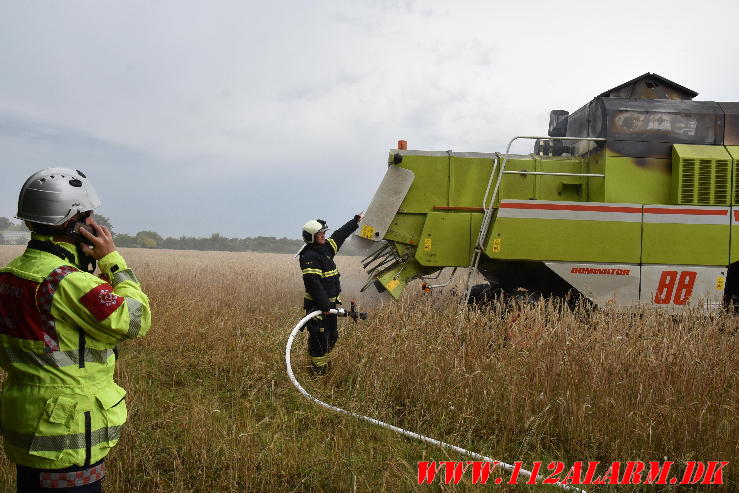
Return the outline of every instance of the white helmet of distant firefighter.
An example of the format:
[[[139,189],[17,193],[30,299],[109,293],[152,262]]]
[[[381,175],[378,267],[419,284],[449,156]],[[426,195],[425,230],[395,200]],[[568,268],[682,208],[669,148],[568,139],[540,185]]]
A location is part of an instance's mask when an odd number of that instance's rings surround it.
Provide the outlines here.
[[[302,230],[302,234],[303,240],[307,243],[313,243],[315,240],[315,235],[321,232],[325,232],[329,229],[325,220],[319,219],[313,219],[315,220],[310,220],[304,224]]]

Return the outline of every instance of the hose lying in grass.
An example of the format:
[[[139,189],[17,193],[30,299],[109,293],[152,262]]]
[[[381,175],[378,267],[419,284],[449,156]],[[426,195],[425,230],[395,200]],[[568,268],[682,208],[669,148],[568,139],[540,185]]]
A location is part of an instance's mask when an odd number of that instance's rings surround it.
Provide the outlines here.
[[[296,379],[291,366],[291,350],[296,335],[309,320],[321,314],[319,309],[302,318],[295,326],[288,337],[285,353],[286,368],[290,380],[303,396],[324,408],[360,419],[395,432],[407,437],[419,440],[433,445],[452,450],[458,453],[483,461],[498,465],[509,472],[514,470],[514,466],[448,443],[428,437],[424,435],[406,430],[370,417],[366,416],[337,407],[320,400],[307,392]],[[554,485],[566,490],[576,491],[585,493],[585,491],[566,484],[558,483]],[[350,312],[343,309],[331,309],[330,313],[340,316],[349,316]],[[519,475],[526,477],[531,477],[531,472],[524,469],[519,469]],[[537,477],[539,483],[542,477]]]

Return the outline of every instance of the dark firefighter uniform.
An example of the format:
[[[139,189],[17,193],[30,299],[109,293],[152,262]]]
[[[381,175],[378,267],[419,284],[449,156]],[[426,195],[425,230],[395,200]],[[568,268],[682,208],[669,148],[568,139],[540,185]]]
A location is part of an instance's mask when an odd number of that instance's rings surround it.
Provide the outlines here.
[[[339,296],[341,291],[340,280],[340,274],[334,261],[334,257],[348,236],[357,229],[360,216],[354,218],[336,230],[323,244],[310,243],[298,254],[305,288],[304,299],[304,307],[307,314],[316,310],[327,311],[341,303]],[[338,338],[337,315],[319,315],[306,324],[309,332],[308,345],[308,350],[313,366],[320,369],[325,368],[328,363],[328,354],[333,348]]]

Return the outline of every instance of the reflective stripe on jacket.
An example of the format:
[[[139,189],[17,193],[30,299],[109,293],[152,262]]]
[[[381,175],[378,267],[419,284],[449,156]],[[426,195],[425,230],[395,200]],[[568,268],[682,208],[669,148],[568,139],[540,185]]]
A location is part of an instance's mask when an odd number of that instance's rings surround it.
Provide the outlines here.
[[[6,456],[15,463],[41,469],[57,469],[74,465],[85,466],[101,460],[117,442],[126,416],[125,391],[113,382],[115,363],[114,347],[121,341],[145,335],[151,325],[149,302],[136,277],[118,252],[113,252],[98,261],[99,268],[109,282],[83,271],[53,254],[30,248],[0,271],[0,365],[7,373],[0,401],[0,424]],[[76,246],[64,243],[55,243],[74,254],[76,259]],[[51,238],[33,234],[35,239],[47,241]]]

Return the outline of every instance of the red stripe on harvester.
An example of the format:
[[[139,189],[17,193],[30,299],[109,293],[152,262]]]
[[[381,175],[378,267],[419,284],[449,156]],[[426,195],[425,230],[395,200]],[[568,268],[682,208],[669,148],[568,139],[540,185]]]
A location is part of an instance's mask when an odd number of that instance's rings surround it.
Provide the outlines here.
[[[626,213],[641,213],[641,207],[607,206],[571,205],[563,204],[546,204],[524,203],[510,203],[502,202],[499,207],[509,209],[549,210],[577,211],[588,212],[603,212]]]
[[[662,208],[646,208],[645,206],[644,213],[661,214],[675,214],[690,215],[713,216],[726,216],[729,210],[703,209],[684,209]]]
[[[735,211],[734,212],[734,220],[737,222],[739,222],[739,210]]]

